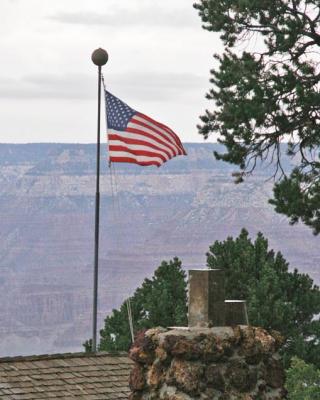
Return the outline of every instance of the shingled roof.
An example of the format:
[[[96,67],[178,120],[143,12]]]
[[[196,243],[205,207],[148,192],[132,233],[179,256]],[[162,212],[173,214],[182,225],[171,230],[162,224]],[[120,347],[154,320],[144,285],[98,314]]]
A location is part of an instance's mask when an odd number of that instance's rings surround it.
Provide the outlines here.
[[[132,363],[125,352],[114,354],[101,352],[99,353],[74,353],[34,356],[0,358],[0,399],[28,400],[53,399],[72,399],[77,398],[91,400],[104,400],[127,399],[129,392],[128,381]]]

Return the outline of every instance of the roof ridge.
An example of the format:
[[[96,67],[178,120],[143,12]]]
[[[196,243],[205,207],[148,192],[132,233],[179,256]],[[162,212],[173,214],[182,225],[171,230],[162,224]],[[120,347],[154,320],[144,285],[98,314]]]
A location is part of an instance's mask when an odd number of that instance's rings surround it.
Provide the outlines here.
[[[10,362],[15,361],[31,361],[59,359],[81,358],[88,357],[101,357],[105,356],[118,357],[116,356],[128,357],[128,352],[117,352],[88,352],[64,353],[44,354],[38,355],[20,356],[16,356],[0,357],[0,363]]]

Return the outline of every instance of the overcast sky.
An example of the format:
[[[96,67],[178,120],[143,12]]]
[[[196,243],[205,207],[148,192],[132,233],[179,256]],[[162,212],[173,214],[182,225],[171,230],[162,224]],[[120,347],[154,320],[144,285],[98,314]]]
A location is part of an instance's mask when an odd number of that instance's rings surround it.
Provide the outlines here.
[[[196,124],[206,107],[212,106],[204,97],[209,85],[209,71],[213,65],[212,54],[221,50],[221,45],[216,35],[201,29],[201,20],[192,6],[194,0],[0,0],[0,143],[49,142],[94,142],[96,133],[96,106],[97,70],[91,60],[91,52],[98,47],[104,47],[109,53],[109,63],[102,69],[108,89],[132,107],[168,125],[177,132],[184,142],[202,142],[202,138],[197,132]]]

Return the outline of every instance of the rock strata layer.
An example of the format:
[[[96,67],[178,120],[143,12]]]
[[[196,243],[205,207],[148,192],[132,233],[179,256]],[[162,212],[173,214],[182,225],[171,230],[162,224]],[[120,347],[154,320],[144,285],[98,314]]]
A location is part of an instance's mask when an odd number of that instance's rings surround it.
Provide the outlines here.
[[[195,328],[182,328],[170,329],[156,328],[139,333],[130,351],[130,357],[135,363],[130,378],[131,400],[260,400],[278,400],[287,398],[284,388],[284,372],[278,352],[282,342],[281,336],[276,332],[269,333],[265,329],[246,326],[235,327]]]

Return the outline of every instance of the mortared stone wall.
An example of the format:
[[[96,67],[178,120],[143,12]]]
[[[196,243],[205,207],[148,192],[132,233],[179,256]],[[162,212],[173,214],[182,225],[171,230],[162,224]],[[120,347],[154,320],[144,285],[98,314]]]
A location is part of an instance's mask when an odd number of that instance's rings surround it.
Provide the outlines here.
[[[248,326],[235,326],[237,327],[187,328],[166,329],[160,328],[152,329],[139,333],[130,351],[130,357],[135,363],[130,378],[130,385],[131,391],[130,400],[278,400],[287,398],[284,388],[284,372],[278,352],[282,342],[281,336],[276,332],[268,333],[265,329]]]

